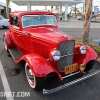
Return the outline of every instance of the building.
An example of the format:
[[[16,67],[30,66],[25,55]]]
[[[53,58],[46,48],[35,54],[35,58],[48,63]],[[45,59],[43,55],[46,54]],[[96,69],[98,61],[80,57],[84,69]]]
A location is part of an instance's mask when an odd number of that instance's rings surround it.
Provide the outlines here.
[[[0,1],[0,14],[6,18],[7,18],[6,11],[6,4]],[[11,8],[9,6],[9,10],[11,13]]]
[[[84,0],[11,0],[12,2],[20,6],[25,6],[26,5],[27,6],[27,10],[30,11],[31,10],[31,6],[35,6],[33,5],[38,6],[51,6],[51,12],[52,10],[52,6],[59,6],[60,8],[60,15],[62,15],[62,6],[65,6],[65,12],[64,16],[66,17],[64,17],[66,21],[67,19],[66,15],[68,14],[68,6],[77,5],[75,4],[83,3],[86,1]],[[16,10],[17,10],[17,9],[16,8]]]

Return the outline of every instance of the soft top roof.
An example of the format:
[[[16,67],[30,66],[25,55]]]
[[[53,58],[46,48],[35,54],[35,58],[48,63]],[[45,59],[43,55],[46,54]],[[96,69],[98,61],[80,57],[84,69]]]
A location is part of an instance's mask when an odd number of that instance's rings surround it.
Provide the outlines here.
[[[35,15],[42,15],[40,14],[44,15],[42,14],[46,15],[49,14],[47,15],[53,14],[51,15],[56,15],[54,13],[46,11],[13,11],[15,12],[11,12],[10,15],[13,16],[17,16],[30,15],[34,14]]]

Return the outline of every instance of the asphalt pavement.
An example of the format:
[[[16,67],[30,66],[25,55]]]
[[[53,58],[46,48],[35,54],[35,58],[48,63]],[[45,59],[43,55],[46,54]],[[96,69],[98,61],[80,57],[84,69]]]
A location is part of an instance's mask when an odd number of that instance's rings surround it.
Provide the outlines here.
[[[83,29],[81,28],[60,28],[62,31],[71,36],[78,40],[81,40]],[[100,29],[98,28],[91,28],[89,34],[89,41],[92,41],[96,39],[100,39]]]
[[[29,92],[30,94],[30,96],[28,97],[16,97],[16,95],[13,98],[14,99],[10,99],[11,100],[100,100],[100,74],[98,74],[84,81],[69,87],[56,93],[48,95],[44,95],[42,94],[42,90],[38,91],[36,91],[30,88],[27,81],[25,74],[24,66],[23,63],[17,64],[15,64],[11,56],[4,50],[3,39],[2,40],[3,34],[4,32],[8,30],[6,29],[0,29],[0,61],[1,59],[2,66],[0,64],[0,67],[4,67],[3,68],[3,69],[5,73],[8,83],[11,92],[15,92],[15,94],[17,94],[19,92]],[[63,32],[64,32],[72,36],[76,39],[81,39],[82,28],[61,28]],[[90,32],[90,40],[97,39],[100,37],[100,30],[98,27],[97,29],[93,28]],[[6,90],[5,86],[3,82],[3,78],[1,76],[0,78],[0,92],[2,92]],[[54,78],[50,78],[47,82],[48,83],[43,86],[48,88],[52,86],[53,84],[50,83],[54,82],[53,83],[55,82],[55,80]],[[0,97],[0,100],[10,100],[7,98],[3,97]],[[99,64],[98,64],[94,66],[100,66]],[[53,85],[55,85],[56,87],[57,83]]]

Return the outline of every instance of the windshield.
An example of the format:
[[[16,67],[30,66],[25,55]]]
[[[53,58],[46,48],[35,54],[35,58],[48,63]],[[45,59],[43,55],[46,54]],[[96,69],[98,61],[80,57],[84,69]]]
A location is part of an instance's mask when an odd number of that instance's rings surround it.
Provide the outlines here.
[[[56,26],[57,22],[56,24],[56,17],[53,15],[26,15],[22,17],[22,26],[25,27],[34,26],[47,25],[51,25]]]

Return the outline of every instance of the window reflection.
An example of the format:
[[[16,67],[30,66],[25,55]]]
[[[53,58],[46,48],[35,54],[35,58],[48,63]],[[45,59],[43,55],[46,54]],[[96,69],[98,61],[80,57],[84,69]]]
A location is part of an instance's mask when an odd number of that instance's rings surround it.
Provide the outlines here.
[[[22,17],[22,23],[23,27],[35,26],[44,25],[51,25],[56,26],[56,17],[53,15],[26,15]]]

